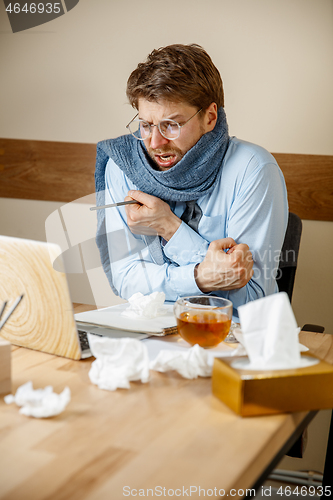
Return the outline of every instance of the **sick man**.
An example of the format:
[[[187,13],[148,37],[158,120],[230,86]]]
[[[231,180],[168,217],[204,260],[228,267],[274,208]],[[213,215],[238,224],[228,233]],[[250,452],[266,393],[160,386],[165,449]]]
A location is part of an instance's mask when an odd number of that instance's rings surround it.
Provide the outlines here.
[[[283,176],[273,156],[261,147],[229,136],[224,104],[224,96],[221,76],[208,54],[199,45],[183,45],[177,44],[154,50],[144,63],[140,63],[130,76],[127,83],[127,98],[137,114],[127,126],[129,133],[118,138],[98,143],[95,179],[98,205],[134,200],[135,204],[99,210],[97,240],[103,266],[113,291],[126,299],[136,292],[148,294],[154,291],[164,291],[167,300],[174,301],[181,296],[211,294],[232,300],[236,319],[238,306],[278,291],[275,277],[288,219],[287,195]]]

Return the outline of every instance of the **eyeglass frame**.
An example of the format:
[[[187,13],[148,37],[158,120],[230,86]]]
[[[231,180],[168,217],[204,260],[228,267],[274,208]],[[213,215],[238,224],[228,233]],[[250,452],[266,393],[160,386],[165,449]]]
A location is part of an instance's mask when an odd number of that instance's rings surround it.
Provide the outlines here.
[[[156,124],[151,124],[145,120],[139,118],[138,121],[141,122],[141,121],[147,123],[150,131],[148,136],[144,138],[138,137],[132,133],[129,127],[132,122],[136,119],[139,114],[138,112],[133,119],[126,125],[126,129],[128,129],[131,135],[135,137],[138,140],[145,141],[143,140],[149,139],[152,135],[152,127],[157,127],[159,131],[159,132],[162,136],[163,137],[168,140],[174,140],[179,138],[181,131],[181,130],[190,120],[196,116],[201,112],[203,108],[201,108],[184,123],[182,125],[180,124],[176,121],[171,119],[167,119],[167,118],[162,120],[155,125]],[[178,133],[177,137],[169,138],[165,136],[162,132],[160,128],[160,123],[164,121],[170,121],[176,124],[177,124],[179,133]]]

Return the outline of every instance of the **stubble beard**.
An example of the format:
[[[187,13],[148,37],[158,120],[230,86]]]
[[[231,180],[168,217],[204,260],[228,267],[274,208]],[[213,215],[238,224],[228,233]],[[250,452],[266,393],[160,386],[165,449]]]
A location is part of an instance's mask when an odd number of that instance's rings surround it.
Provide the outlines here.
[[[152,149],[153,148],[147,148],[148,155],[149,155],[152,161],[158,170],[162,170],[161,166],[159,165],[155,159],[155,155],[161,155],[165,154],[172,155],[176,156],[176,160],[174,164],[170,168],[174,166],[182,159],[185,154],[181,149],[175,147],[171,148],[169,147],[156,149]]]
[[[187,151],[185,151],[185,152],[180,149],[176,147],[171,148],[166,145],[167,146],[157,149],[153,149],[150,147],[146,147],[148,154],[152,160],[154,165],[158,168],[157,169],[162,171],[165,169],[162,169],[155,159],[155,154],[158,155],[168,154],[171,155],[176,155],[176,160],[172,167],[167,168],[164,170],[168,170],[177,164],[185,155]],[[199,141],[201,137],[205,134],[205,130],[202,124],[200,122],[200,136],[197,142]],[[191,150],[192,148],[196,143],[190,148]]]

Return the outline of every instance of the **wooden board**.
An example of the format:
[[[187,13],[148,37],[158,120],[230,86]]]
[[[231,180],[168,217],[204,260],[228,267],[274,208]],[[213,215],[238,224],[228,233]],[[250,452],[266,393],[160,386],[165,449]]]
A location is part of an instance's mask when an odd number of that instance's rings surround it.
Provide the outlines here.
[[[285,177],[288,192],[289,210],[303,219],[329,221],[333,221],[333,156],[289,154],[273,153]]]
[[[0,197],[69,202],[90,194],[95,193],[94,176],[96,149],[96,144],[73,143],[8,139],[0,139]],[[292,154],[273,153],[285,177],[287,187],[290,210],[298,215],[303,219],[333,221],[333,156]]]
[[[94,193],[95,189],[94,180],[94,174],[96,151],[96,145],[90,144],[6,139],[0,139],[0,197],[52,201],[69,202],[84,196]]]
[[[162,374],[152,371],[149,383],[132,382],[130,390],[103,391],[90,383],[88,375],[92,360],[72,361],[46,354],[19,348],[13,352],[13,390],[31,379],[36,389],[51,384],[59,394],[67,384],[72,392],[72,399],[65,411],[55,418],[39,420],[20,415],[15,405],[6,406],[0,399],[0,460],[1,478],[0,499],[5,500],[116,500],[124,497],[124,487],[129,486],[139,498],[139,488],[145,491],[145,498],[153,495],[146,490],[161,486],[166,491],[180,489],[200,486],[210,497],[223,497],[206,492],[215,488],[225,490],[225,495],[237,499],[245,496],[237,490],[251,487],[302,421],[307,417],[307,412],[241,419],[211,394],[211,378],[187,380],[174,372]],[[199,489],[191,494],[192,499],[204,498]]]
[[[0,336],[13,344],[74,359],[80,359],[81,355],[65,273],[53,270],[52,263],[58,254],[56,246],[44,243],[0,236],[0,301],[9,300],[4,315],[18,296],[24,294],[23,298],[6,323],[0,331]]]

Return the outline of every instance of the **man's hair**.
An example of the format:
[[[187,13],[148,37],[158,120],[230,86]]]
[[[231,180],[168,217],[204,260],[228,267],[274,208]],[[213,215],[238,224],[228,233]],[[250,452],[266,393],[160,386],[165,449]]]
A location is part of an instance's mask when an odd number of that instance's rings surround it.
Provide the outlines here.
[[[149,54],[146,61],[138,64],[137,68],[132,72],[128,80],[126,93],[132,107],[138,109],[139,97],[154,102],[164,99],[173,102],[183,102],[204,110],[213,102],[217,103],[217,108],[224,106],[224,97],[222,80],[218,70],[205,50],[197,44],[184,45],[174,44],[154,50]]]

